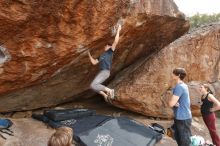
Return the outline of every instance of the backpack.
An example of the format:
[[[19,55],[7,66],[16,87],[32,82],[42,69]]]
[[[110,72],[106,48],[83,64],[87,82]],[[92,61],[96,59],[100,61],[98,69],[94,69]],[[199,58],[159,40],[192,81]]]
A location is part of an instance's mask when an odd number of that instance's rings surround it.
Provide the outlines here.
[[[205,142],[204,138],[200,136],[195,135],[190,137],[191,142],[191,146],[202,146],[206,143]]]
[[[14,132],[9,129],[13,124],[11,120],[7,119],[0,119],[0,137],[1,137],[6,140],[6,139],[2,134],[2,133],[7,134],[11,136],[14,136],[13,133]]]
[[[162,134],[165,134],[165,130],[163,126],[162,126],[157,123],[152,123],[150,127],[151,128],[155,131]]]

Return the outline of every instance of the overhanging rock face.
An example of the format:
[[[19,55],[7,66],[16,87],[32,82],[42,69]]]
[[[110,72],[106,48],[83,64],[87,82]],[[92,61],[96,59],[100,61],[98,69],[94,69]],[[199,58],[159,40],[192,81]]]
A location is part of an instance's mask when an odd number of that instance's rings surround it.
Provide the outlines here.
[[[201,83],[211,83],[215,92],[217,98],[220,96],[220,33],[220,24],[213,24],[201,27],[175,41],[163,49],[159,52],[154,54],[148,58],[144,58],[119,73],[111,84],[115,88],[118,100],[114,102],[114,105],[149,116],[167,118],[172,118],[172,110],[168,107],[167,102],[171,95],[171,80],[172,70],[177,67],[184,67],[187,72],[187,77],[185,81],[189,85],[192,108],[193,115],[200,115],[199,105],[201,94],[200,96],[198,88]]]
[[[41,107],[46,107],[69,101],[84,96],[92,96],[88,89],[90,83],[97,72],[98,67],[93,67],[90,63],[87,56],[87,51],[90,50],[93,56],[97,57],[103,52],[103,48],[106,43],[114,39],[116,25],[121,21],[124,22],[121,33],[120,42],[114,55],[112,77],[119,71],[133,63],[140,57],[147,56],[153,52],[162,48],[185,33],[188,29],[189,25],[172,0],[143,0],[139,1],[129,0],[107,0],[104,2],[97,0],[90,1],[86,0],[41,1],[29,0],[20,0],[14,1],[2,0],[0,3],[0,41],[6,50],[6,55],[9,59],[2,61],[0,65],[0,91],[1,95],[0,100],[0,112],[34,109]]]

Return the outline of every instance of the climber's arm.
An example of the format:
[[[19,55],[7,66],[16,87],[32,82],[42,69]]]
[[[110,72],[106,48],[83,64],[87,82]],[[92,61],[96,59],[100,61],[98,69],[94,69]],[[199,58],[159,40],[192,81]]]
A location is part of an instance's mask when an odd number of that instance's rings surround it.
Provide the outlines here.
[[[119,34],[121,29],[121,25],[120,24],[117,30],[117,33],[115,37],[114,43],[112,45],[112,50],[114,51],[119,41]]]
[[[98,59],[94,59],[91,55],[89,51],[88,54],[90,60],[93,65],[95,65],[99,63]]]

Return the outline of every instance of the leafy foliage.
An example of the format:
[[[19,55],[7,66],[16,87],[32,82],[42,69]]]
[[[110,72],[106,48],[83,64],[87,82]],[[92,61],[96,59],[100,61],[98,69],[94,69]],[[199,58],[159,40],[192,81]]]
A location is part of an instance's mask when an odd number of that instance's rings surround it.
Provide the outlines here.
[[[216,14],[209,15],[207,14],[200,14],[198,13],[193,16],[187,18],[189,19],[191,26],[191,28],[196,28],[204,24],[206,24],[216,22],[220,22],[220,13]]]

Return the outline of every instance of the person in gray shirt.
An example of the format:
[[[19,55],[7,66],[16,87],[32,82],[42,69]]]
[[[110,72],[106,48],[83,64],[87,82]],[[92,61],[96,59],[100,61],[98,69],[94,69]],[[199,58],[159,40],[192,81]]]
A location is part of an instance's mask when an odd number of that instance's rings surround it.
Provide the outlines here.
[[[92,64],[95,65],[99,64],[100,71],[99,72],[96,76],[95,78],[90,85],[90,88],[96,92],[100,94],[104,97],[105,101],[109,101],[109,98],[114,99],[115,97],[114,93],[114,89],[111,89],[103,85],[102,83],[108,79],[110,75],[110,73],[112,62],[113,54],[119,41],[119,34],[121,29],[121,25],[120,24],[117,30],[117,33],[115,37],[114,43],[111,45],[112,44],[107,44],[104,48],[105,52],[101,54],[99,58],[98,59],[94,59],[88,51],[88,55]]]

